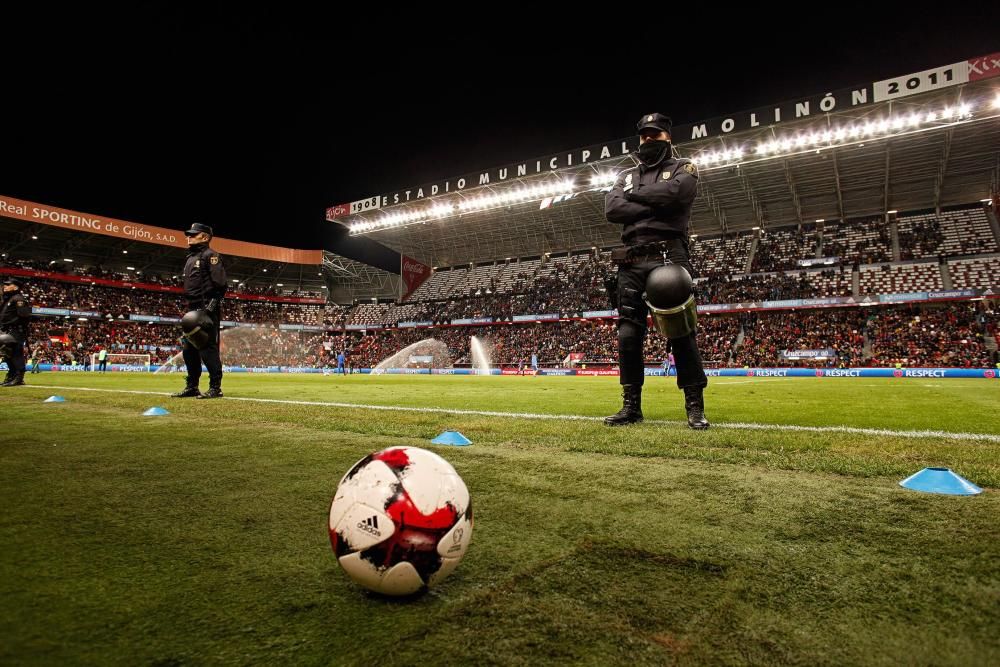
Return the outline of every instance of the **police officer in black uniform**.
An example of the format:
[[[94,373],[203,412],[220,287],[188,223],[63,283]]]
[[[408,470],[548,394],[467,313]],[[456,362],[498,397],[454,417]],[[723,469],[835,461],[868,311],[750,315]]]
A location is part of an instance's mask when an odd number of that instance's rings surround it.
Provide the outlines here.
[[[618,266],[617,292],[620,381],[623,388],[623,407],[618,413],[605,419],[607,426],[618,426],[642,421],[641,392],[644,380],[643,345],[647,330],[648,307],[643,298],[647,277],[653,270],[667,262],[681,266],[695,277],[689,258],[689,219],[697,188],[699,172],[691,160],[674,158],[671,144],[671,118],[655,113],[643,116],[637,124],[640,141],[637,166],[622,173],[606,197],[606,217],[609,222],[622,225],[621,239],[626,247],[613,252],[612,259]],[[670,341],[676,364],[678,388],[683,388],[689,427],[700,430],[710,426],[704,415],[703,389],[708,384],[694,333]]]
[[[25,365],[24,346],[27,341],[32,311],[29,299],[22,291],[23,283],[19,278],[9,277],[4,280],[2,289],[3,299],[0,308],[0,334],[5,334],[4,342],[1,346],[3,359],[9,368],[4,382],[0,386],[4,387],[24,385]]]
[[[179,398],[194,397],[205,399],[222,397],[221,385],[223,372],[219,349],[221,303],[226,291],[226,273],[219,254],[208,246],[214,234],[210,226],[195,222],[186,233],[189,249],[184,271],[184,290],[189,310],[194,311],[206,311],[213,326],[209,341],[198,350],[187,338],[183,342],[183,356],[187,370],[186,389],[172,395]],[[209,373],[209,390],[203,394],[198,389],[203,361]]]

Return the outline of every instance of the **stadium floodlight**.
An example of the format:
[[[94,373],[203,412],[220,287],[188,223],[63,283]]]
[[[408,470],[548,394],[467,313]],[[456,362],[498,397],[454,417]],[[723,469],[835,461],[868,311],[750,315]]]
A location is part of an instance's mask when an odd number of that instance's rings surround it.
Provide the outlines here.
[[[452,214],[454,208],[451,203],[445,203],[443,204],[439,204],[432,207],[431,212],[431,217],[444,217]]]
[[[941,121],[950,123],[971,118],[976,101],[966,101],[939,111],[916,110],[836,127],[808,129],[760,142],[751,147],[732,146],[717,150],[702,150],[690,160],[700,166],[708,167],[725,166],[743,159],[747,151],[759,159],[816,149],[815,153],[850,141],[865,140],[907,131],[920,131],[922,124]],[[577,185],[572,178],[541,180],[533,184],[513,186],[501,192],[485,192],[478,194],[459,194],[460,201],[433,204],[420,209],[394,213],[384,212],[377,221],[359,221],[348,224],[349,231],[354,234],[411,224],[432,219],[437,219],[565,194],[575,194]],[[616,182],[618,173],[604,171],[593,173],[589,180],[589,190],[608,188]],[[1000,93],[995,93],[995,99],[985,102],[1000,110]],[[864,148],[864,143],[857,143],[858,148]]]
[[[887,214],[897,214],[898,212],[899,211],[894,209],[893,210],[889,210],[888,209]]]
[[[613,185],[617,181],[618,174],[613,172],[602,172],[592,177],[591,182],[592,186],[596,187]]]
[[[128,251],[123,249],[122,254],[128,254]]]
[[[64,258],[63,261],[66,262],[72,263],[75,260],[68,258]]]
[[[278,287],[284,287],[284,284],[279,283],[275,285]]]
[[[31,238],[33,240],[37,240],[38,238],[38,236],[36,235],[32,235]]]
[[[131,266],[127,266],[126,269],[132,271],[130,270],[135,270],[135,267]],[[176,276],[175,277],[176,279]]]

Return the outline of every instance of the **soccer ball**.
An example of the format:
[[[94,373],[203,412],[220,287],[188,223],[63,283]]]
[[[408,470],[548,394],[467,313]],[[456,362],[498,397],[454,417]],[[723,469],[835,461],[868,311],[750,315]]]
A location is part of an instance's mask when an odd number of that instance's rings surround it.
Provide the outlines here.
[[[470,497],[464,482],[448,462],[430,451],[412,447],[394,447],[371,454],[356,463],[340,481],[329,514],[329,534],[333,550],[341,566],[351,579],[363,587],[387,595],[408,595],[440,582],[455,569],[469,546],[473,527],[473,517]]]

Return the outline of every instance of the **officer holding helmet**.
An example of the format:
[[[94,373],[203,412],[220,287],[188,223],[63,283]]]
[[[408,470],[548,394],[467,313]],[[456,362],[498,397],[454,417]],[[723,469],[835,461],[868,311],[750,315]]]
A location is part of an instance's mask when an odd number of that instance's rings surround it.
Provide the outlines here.
[[[189,310],[183,317],[181,323],[182,330],[183,356],[187,370],[186,389],[172,395],[179,398],[192,397],[206,399],[222,397],[221,385],[223,372],[219,349],[221,312],[221,303],[226,291],[226,273],[219,254],[208,246],[214,234],[210,226],[195,222],[185,233],[189,247],[183,275],[184,281],[184,291]],[[203,394],[198,390],[203,361],[209,373],[209,390]]]
[[[606,198],[606,219],[622,227],[621,237],[625,247],[612,252],[612,261],[618,265],[617,278],[609,281],[609,293],[619,311],[618,325],[620,380],[623,391],[623,407],[618,413],[605,419],[607,426],[618,426],[642,421],[641,392],[644,380],[643,346],[647,330],[647,315],[653,314],[654,323],[661,334],[668,336],[676,362],[678,388],[683,389],[689,428],[699,430],[708,428],[709,423],[705,417],[703,391],[707,381],[696,339],[696,308],[694,303],[692,279],[694,272],[689,259],[689,219],[697,188],[699,173],[691,160],[673,157],[671,142],[671,118],[658,113],[642,116],[637,125],[640,142],[637,165],[621,173]]]

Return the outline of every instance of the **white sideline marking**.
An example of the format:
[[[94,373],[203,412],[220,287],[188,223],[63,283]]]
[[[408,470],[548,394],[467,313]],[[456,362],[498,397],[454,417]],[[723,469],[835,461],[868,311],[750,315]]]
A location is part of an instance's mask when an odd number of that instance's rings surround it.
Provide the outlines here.
[[[795,432],[836,433],[914,438],[936,438],[963,441],[983,441],[1000,443],[1000,435],[929,430],[897,430],[840,426],[811,426],[731,422],[712,422],[712,428],[743,430],[770,430]],[[225,397],[221,400],[279,404],[422,413],[440,413],[507,418],[601,422],[604,417],[558,414],[520,413],[436,407],[420,407],[375,405],[332,402],[310,401],[242,397]],[[29,385],[39,388],[95,392],[166,396],[171,395],[167,392],[88,388],[51,385]],[[643,424],[664,425],[681,425],[687,422],[663,420],[645,420]]]

